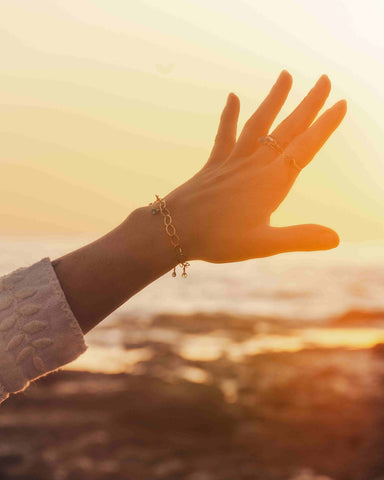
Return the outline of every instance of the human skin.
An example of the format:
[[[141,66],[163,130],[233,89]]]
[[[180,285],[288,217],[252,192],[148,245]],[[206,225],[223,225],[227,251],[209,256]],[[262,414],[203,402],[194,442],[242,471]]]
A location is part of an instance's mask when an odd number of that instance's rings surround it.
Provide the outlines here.
[[[215,141],[206,164],[192,177],[164,197],[186,259],[220,263],[235,262],[293,251],[308,251],[332,249],[340,243],[337,233],[326,227],[314,224],[274,227],[270,225],[270,217],[284,199],[300,173],[285,156],[258,141],[259,137],[271,134],[288,155],[293,156],[301,169],[310,162],[342,120],[346,112],[346,100],[339,101],[314,121],[329,95],[331,85],[328,77],[323,75],[294,111],[269,134],[270,128],[283,105],[292,86],[292,76],[284,69],[268,95],[246,123],[237,140],[237,127],[240,105],[239,98],[231,92],[221,116]],[[84,333],[86,333],[127,300],[178,264],[174,249],[165,231],[162,214],[152,215],[152,206],[146,205],[133,210],[123,222],[114,229],[95,241],[52,261],[53,266],[68,302]],[[187,267],[188,274],[192,267]]]

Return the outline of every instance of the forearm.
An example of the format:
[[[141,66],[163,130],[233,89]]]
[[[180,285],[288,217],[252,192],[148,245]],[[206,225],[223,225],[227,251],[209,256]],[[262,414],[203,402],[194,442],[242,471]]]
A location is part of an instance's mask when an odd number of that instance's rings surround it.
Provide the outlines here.
[[[86,333],[131,297],[146,286],[173,268],[177,263],[173,249],[165,233],[160,215],[151,215],[151,206],[137,208],[119,225],[114,229],[95,241],[52,261],[53,266],[68,302],[83,332]]]

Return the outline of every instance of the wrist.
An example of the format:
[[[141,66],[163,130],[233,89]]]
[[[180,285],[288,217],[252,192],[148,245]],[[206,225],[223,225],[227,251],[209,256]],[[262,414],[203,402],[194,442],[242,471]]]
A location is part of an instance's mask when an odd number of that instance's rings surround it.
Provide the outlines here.
[[[121,225],[121,230],[122,238],[121,242],[124,246],[124,256],[129,266],[133,261],[146,277],[154,277],[153,280],[168,272],[178,264],[177,258],[173,247],[165,230],[163,218],[159,213],[153,216],[152,207],[148,205],[134,209]]]
[[[195,237],[195,230],[196,220],[194,220],[196,213],[194,207],[193,197],[191,194],[190,188],[185,188],[186,184],[184,183],[182,196],[179,190],[180,187],[164,197],[168,209],[172,218],[172,225],[175,227],[176,233],[179,238],[179,242],[186,260],[187,261],[199,259],[196,246],[200,244]],[[170,238],[166,233],[164,223],[162,219],[162,224],[164,232],[164,236],[168,237],[168,241],[171,246]]]
[[[151,214],[151,206],[136,208],[124,221],[111,231],[96,240],[51,262],[65,296],[83,332],[86,333],[128,299],[178,264],[174,249],[170,244],[161,216]]]

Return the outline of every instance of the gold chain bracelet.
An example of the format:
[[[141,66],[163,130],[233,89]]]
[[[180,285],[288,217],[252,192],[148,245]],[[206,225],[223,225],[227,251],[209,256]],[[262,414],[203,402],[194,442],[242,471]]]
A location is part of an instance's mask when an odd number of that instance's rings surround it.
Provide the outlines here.
[[[165,199],[161,199],[158,195],[154,195],[156,196],[156,200],[148,205],[153,205],[152,212],[153,216],[159,212],[162,214],[166,233],[170,237],[171,243],[175,250],[178,263],[183,270],[182,275],[183,279],[187,277],[187,274],[185,268],[191,265],[187,262],[180,243],[180,239],[172,222],[172,218],[168,209],[166,203]],[[176,277],[176,266],[173,267],[172,277]],[[159,209],[157,209],[154,205],[159,204]]]

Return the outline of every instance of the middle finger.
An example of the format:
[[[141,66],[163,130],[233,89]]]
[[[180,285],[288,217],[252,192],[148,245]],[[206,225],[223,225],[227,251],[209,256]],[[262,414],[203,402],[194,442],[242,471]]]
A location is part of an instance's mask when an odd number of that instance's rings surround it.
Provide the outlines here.
[[[331,83],[327,75],[322,75],[306,96],[290,115],[278,125],[271,135],[276,141],[279,146],[284,150],[287,145],[298,135],[307,129],[311,124],[324,104],[330,92],[331,87]],[[269,163],[281,154],[269,146],[264,144],[259,147],[253,155],[254,159],[257,161],[258,165],[264,165]]]

